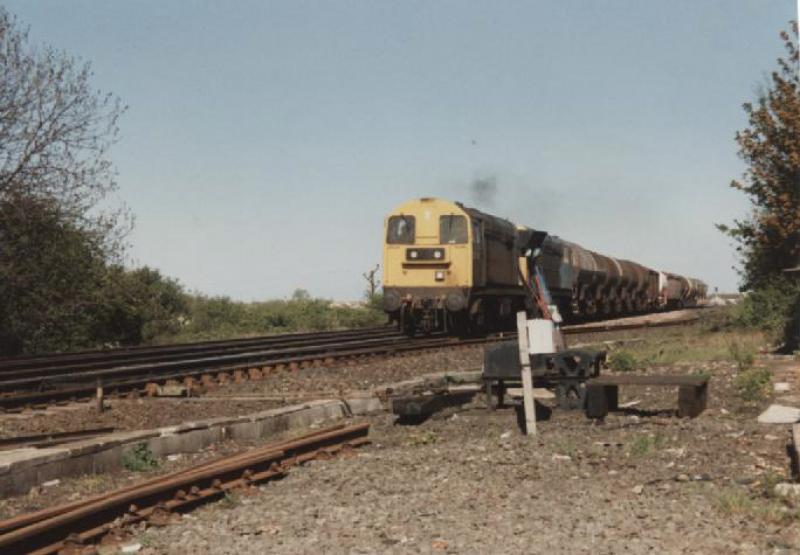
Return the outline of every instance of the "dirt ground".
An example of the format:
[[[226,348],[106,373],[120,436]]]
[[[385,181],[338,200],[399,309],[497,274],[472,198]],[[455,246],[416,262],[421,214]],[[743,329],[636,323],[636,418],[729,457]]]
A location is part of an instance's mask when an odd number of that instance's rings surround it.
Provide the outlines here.
[[[793,553],[800,552],[800,504],[773,496],[773,484],[789,479],[788,427],[758,425],[756,416],[774,394],[745,402],[734,378],[741,373],[742,351],[760,348],[762,337],[734,335],[705,324],[676,329],[630,331],[628,348],[639,373],[703,373],[712,376],[708,410],[694,420],[676,418],[677,392],[669,388],[622,388],[620,403],[634,402],[634,406],[611,415],[602,423],[590,421],[582,413],[546,409],[554,404],[547,400],[540,408],[539,435],[533,439],[520,435],[515,407],[489,412],[479,398],[462,409],[449,409],[416,426],[397,425],[389,414],[372,417],[371,443],[352,458],[315,462],[292,470],[287,478],[264,485],[256,495],[234,495],[184,516],[179,524],[133,532],[143,554],[280,552],[391,553]],[[266,395],[363,389],[433,371],[473,370],[480,366],[482,348],[438,352],[324,369],[305,369],[217,390],[211,395]],[[124,471],[110,476],[66,481],[58,486],[0,503],[0,514],[7,515],[131,482],[142,474]],[[779,379],[790,384],[780,402],[800,405],[800,363],[761,356],[754,366],[780,366]],[[160,472],[243,447],[229,444],[161,466]],[[584,344],[610,337],[580,338]]]
[[[259,381],[249,381],[213,389],[197,400],[144,398],[133,400],[111,400],[105,412],[99,414],[91,403],[51,408],[44,411],[29,411],[25,413],[0,415],[0,437],[110,427],[120,430],[137,430],[177,424],[198,419],[246,414],[296,402],[300,399],[330,397],[346,391],[363,390],[382,384],[399,381],[430,372],[480,366],[482,348],[475,347],[430,352],[419,355],[350,363],[332,368],[310,368],[273,373]],[[249,443],[232,441],[222,445],[216,445],[196,454],[177,457],[170,461],[161,461],[159,467],[145,473],[122,470],[112,473],[63,480],[56,486],[33,488],[29,494],[0,500],[0,519],[89,496],[128,484],[135,480],[176,470],[246,448]],[[242,400],[251,397],[258,398],[268,396],[270,400]]]
[[[312,399],[333,398],[354,391],[369,390],[381,384],[396,382],[430,372],[466,369],[480,370],[482,347],[468,347],[425,353],[420,355],[351,362],[330,368],[323,367],[276,371],[257,381],[250,381],[213,388],[197,399],[164,398],[116,399],[108,402],[108,410],[99,414],[92,402],[25,413],[0,415],[0,437],[68,431],[112,426],[120,430],[138,430],[178,424],[186,421],[223,416],[237,416]]]
[[[785,452],[786,430],[765,429],[755,422],[752,411],[739,412],[730,398],[730,384],[722,378],[715,381],[710,409],[694,421],[672,417],[676,393],[651,389],[630,392],[640,403],[635,411],[611,415],[602,426],[589,421],[580,413],[555,410],[540,423],[540,434],[535,440],[520,435],[514,409],[489,412],[477,402],[465,410],[451,410],[414,427],[396,425],[388,415],[373,420],[372,443],[354,458],[312,463],[292,471],[286,479],[263,486],[260,493],[209,506],[186,516],[179,525],[145,531],[137,537],[147,553],[329,552],[334,553],[416,552],[491,553],[790,553],[800,549],[797,508],[764,495],[765,489],[788,472]],[[709,368],[718,376],[729,371],[722,362]]]

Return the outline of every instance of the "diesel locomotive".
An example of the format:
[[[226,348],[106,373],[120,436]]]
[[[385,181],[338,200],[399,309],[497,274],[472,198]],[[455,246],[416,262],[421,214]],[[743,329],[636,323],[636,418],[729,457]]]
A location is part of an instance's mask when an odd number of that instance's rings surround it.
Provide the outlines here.
[[[508,221],[453,202],[430,198],[423,198],[402,204],[385,219],[383,289],[385,310],[405,332],[443,330],[461,333],[473,328],[493,329],[509,323],[516,312],[525,307],[525,294],[519,269],[516,226]]]
[[[616,317],[694,305],[706,295],[706,285],[701,281],[651,269],[632,261],[613,258],[583,248],[578,245],[457,203],[435,198],[421,198],[404,203],[390,213],[384,223],[383,274],[384,309],[405,333],[443,331],[460,334],[513,328],[517,310],[531,310],[530,280],[541,279],[561,317],[567,322],[606,317]]]

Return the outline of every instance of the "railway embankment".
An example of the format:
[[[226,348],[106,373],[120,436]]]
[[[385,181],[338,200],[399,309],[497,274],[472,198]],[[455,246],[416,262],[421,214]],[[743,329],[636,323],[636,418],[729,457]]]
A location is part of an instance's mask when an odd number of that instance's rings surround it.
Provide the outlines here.
[[[481,394],[461,406],[448,407],[413,425],[398,425],[386,402],[388,394],[427,384],[436,390],[444,375],[478,376],[484,350],[480,344],[386,357],[352,359],[340,363],[270,372],[259,379],[218,385],[194,398],[111,399],[104,413],[97,413],[91,403],[0,415],[5,435],[103,427],[115,420],[121,429],[113,439],[90,438],[37,450],[29,447],[12,456],[19,481],[34,484],[0,502],[0,515],[7,517],[108,491],[246,450],[270,441],[354,418],[371,423],[371,444],[348,456],[306,466],[280,480],[260,485],[255,496],[229,491],[222,501],[171,519],[172,525],[160,529],[141,523],[126,529],[126,539],[144,553],[222,553],[239,551],[416,552],[486,552],[501,544],[506,552],[522,552],[535,543],[545,552],[572,553],[580,549],[574,538],[597,551],[615,552],[623,543],[629,552],[790,552],[800,544],[800,502],[777,494],[775,485],[793,481],[786,448],[790,441],[789,426],[763,426],[756,416],[772,402],[791,405],[800,395],[800,361],[760,354],[766,343],[762,334],[729,327],[709,311],[697,321],[669,326],[623,326],[615,330],[587,329],[568,341],[608,350],[609,366],[603,373],[657,376],[700,374],[710,378],[708,408],[695,419],[677,418],[674,390],[655,387],[620,388],[619,408],[601,421],[589,420],[583,412],[559,410],[552,399],[538,398],[542,416],[535,440],[519,434],[515,398],[504,408],[488,411]],[[73,476],[56,468],[83,448],[85,461]],[[130,452],[143,459],[131,465]],[[27,463],[21,460],[38,451]]]

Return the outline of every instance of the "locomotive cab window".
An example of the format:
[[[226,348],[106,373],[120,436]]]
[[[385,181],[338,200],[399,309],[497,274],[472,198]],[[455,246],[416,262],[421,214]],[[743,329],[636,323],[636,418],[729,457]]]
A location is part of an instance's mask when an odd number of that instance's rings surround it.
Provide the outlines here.
[[[465,216],[454,215],[440,216],[440,244],[463,244],[467,243],[468,238],[467,223]]]
[[[415,218],[412,216],[391,216],[388,221],[387,230],[387,238],[386,240],[388,244],[413,244],[415,240]]]

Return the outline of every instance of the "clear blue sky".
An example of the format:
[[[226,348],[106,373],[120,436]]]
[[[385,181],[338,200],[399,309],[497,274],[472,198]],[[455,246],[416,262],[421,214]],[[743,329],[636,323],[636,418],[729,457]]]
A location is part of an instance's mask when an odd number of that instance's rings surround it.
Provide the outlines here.
[[[31,28],[31,37],[92,61],[97,88],[117,93],[130,108],[121,122],[121,140],[111,153],[119,171],[120,195],[137,216],[131,252],[136,262],[156,267],[195,290],[247,300],[286,296],[299,286],[320,297],[358,299],[364,286],[361,274],[380,260],[383,215],[409,197],[438,196],[462,201],[526,225],[547,230],[601,252],[701,278],[725,291],[737,285],[731,245],[712,225],[744,215],[748,202],[727,184],[742,173],[733,134],[747,123],[740,104],[753,98],[783,50],[778,34],[795,15],[795,0],[534,2],[402,1],[303,1],[265,2],[13,0],[3,4]],[[469,184],[480,177],[495,178],[498,191],[494,201],[471,198]]]

